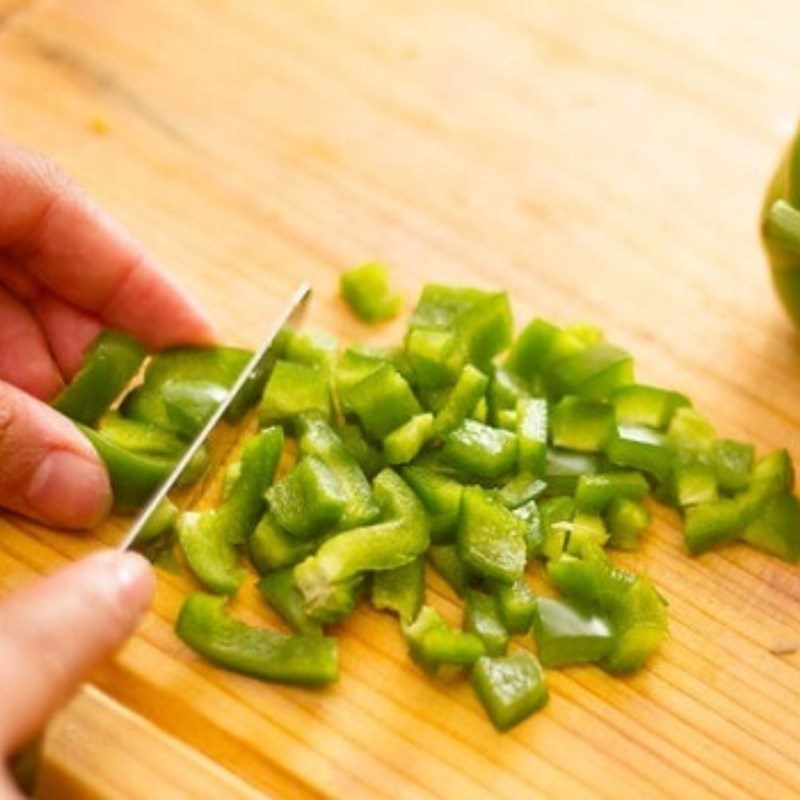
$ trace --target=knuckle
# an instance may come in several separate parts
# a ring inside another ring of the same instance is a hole
[[[10,433],[14,426],[18,411],[16,401],[13,392],[8,390],[0,385],[0,453],[7,443]]]

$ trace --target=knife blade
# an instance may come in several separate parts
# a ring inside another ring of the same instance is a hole
[[[226,396],[220,403],[205,425],[188,447],[172,471],[160,485],[116,547],[120,550],[128,550],[156,512],[162,502],[179,481],[183,473],[198,451],[207,441],[222,418],[244,392],[253,377],[268,369],[276,341],[281,333],[289,325],[296,323],[302,315],[311,293],[310,285],[303,283],[295,290],[289,303],[278,318],[271,326],[262,343],[239,375]]]

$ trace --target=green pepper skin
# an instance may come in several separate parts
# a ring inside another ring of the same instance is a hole
[[[284,439],[282,430],[277,426],[260,431],[247,442],[242,452],[241,465],[238,476],[231,486],[226,500],[213,511],[216,519],[216,524],[225,529],[227,537],[235,544],[242,544],[248,539],[264,509],[264,494],[273,480],[282,454]]]
[[[382,439],[421,412],[421,407],[409,384],[397,369],[390,364],[386,363],[374,371],[345,391],[340,390],[340,396],[345,407],[357,416],[366,433],[376,439]]]
[[[617,420],[624,424],[642,425],[661,430],[668,428],[676,409],[690,405],[689,400],[680,393],[643,384],[630,384],[621,387],[613,393],[612,400]]]
[[[374,323],[391,319],[399,313],[402,307],[402,296],[390,291],[388,271],[382,264],[371,262],[349,269],[340,275],[340,291],[347,304],[358,317],[367,322]]]
[[[175,464],[175,459],[158,456],[149,456],[125,449],[88,427],[78,425],[79,430],[87,437],[104,462],[108,471],[114,497],[115,507],[121,511],[133,511],[144,505],[158,486],[171,472]]]
[[[308,686],[323,685],[338,681],[337,648],[335,639],[314,635],[310,636],[292,635],[250,626],[226,613],[224,598],[198,593],[187,596],[176,623],[176,634],[191,648],[220,666],[263,680]]]
[[[655,652],[667,634],[666,612],[664,602],[646,575],[637,576],[616,567],[598,546],[590,546],[585,549],[581,558],[564,555],[548,563],[548,574],[555,586],[571,600],[595,612],[610,623],[613,633],[613,647],[600,663],[609,672],[625,672],[639,669]]]
[[[507,431],[491,427],[473,420],[466,420],[464,424],[446,436],[444,446],[441,451],[441,457],[446,463],[475,477],[489,479],[496,479],[513,471],[517,460],[517,439],[515,435]]]
[[[526,563],[526,524],[479,487],[466,487],[463,494],[457,536],[459,556],[470,570],[489,579],[495,579],[501,582],[511,583],[521,577]]]
[[[779,163],[766,192],[760,217],[762,240],[768,260],[774,285],[785,308],[795,325],[800,327],[800,136],[796,132]]]
[[[483,643],[486,653],[490,656],[499,656],[505,654],[508,645],[509,635],[501,618],[497,601],[494,597],[474,589],[467,590],[463,629],[478,635]]]
[[[273,572],[257,582],[256,587],[266,601],[296,633],[312,636],[321,636],[323,632],[321,626],[305,613],[303,597],[296,585],[291,568]]]
[[[253,564],[262,576],[272,571],[297,564],[314,551],[319,543],[314,539],[300,539],[283,530],[269,511],[262,517],[248,541],[248,553]]]
[[[579,663],[600,661],[610,654],[614,647],[614,635],[610,626],[603,618],[568,601],[551,598],[539,597],[537,602],[533,628],[539,658],[544,667],[561,667]]]
[[[335,431],[321,417],[314,415],[302,415],[296,422],[300,452],[306,455],[317,457],[335,473],[345,497],[345,506],[338,524],[345,529],[367,524],[375,520],[380,515],[380,509],[375,501],[371,487],[363,471]]]
[[[459,555],[456,545],[433,545],[428,548],[427,555],[429,562],[438,575],[448,584],[459,597],[463,597],[468,589],[470,578],[470,572]]]
[[[143,383],[126,396],[120,408],[123,416],[151,423],[170,430],[178,431],[164,402],[163,389],[167,383],[174,385],[178,383],[199,384],[213,384],[225,390],[230,389],[249,361],[252,354],[244,349],[224,347],[198,348],[182,347],[162,351],[151,358],[145,371]],[[178,397],[173,393],[173,417]]]
[[[412,623],[419,613],[424,603],[425,589],[425,559],[421,555],[412,561],[394,569],[374,572],[371,591],[371,600],[373,607],[379,610],[388,610],[396,613],[404,626]]]
[[[247,574],[241,564],[236,547],[228,537],[226,529],[218,523],[213,509],[205,512],[189,511],[183,513],[178,520],[177,527],[178,539],[183,553],[192,572],[202,584],[216,594],[227,595],[235,595]]]
[[[494,584],[493,593],[496,597],[501,620],[510,634],[524,634],[530,630],[537,609],[537,598],[524,579],[509,584]]]
[[[228,393],[227,389],[217,384],[203,381],[179,381],[167,380],[161,388],[160,395],[172,427],[185,437],[191,439],[198,434]]]
[[[456,383],[448,394],[441,407],[437,412],[434,423],[434,431],[438,437],[446,434],[462,425],[477,404],[484,396],[489,380],[483,373],[469,363],[461,372]]]
[[[287,423],[293,420],[297,415],[310,412],[317,412],[326,420],[331,418],[331,401],[328,375],[315,368],[282,360],[278,360],[274,366],[265,387],[260,409],[261,420],[262,424]]]
[[[348,497],[337,472],[316,456],[306,456],[278,482],[267,490],[266,495],[270,510],[279,525],[291,534],[302,539],[315,538],[327,530],[335,529],[338,524],[347,505]]]
[[[305,598],[307,610],[313,615],[314,609],[326,606],[329,596],[337,585],[354,578],[365,572],[392,569],[402,566],[415,559],[424,552],[429,543],[429,524],[424,510],[413,492],[396,473],[387,468],[376,477],[374,485],[375,496],[384,513],[385,521],[339,533],[324,541],[316,553],[295,567],[295,579]]]
[[[402,473],[403,477],[419,498],[429,515],[431,528],[430,533],[432,542],[439,544],[446,543],[454,539],[463,490],[463,486],[455,480],[423,466],[412,465],[405,468]]]
[[[428,412],[414,416],[404,424],[390,433],[383,441],[384,457],[389,465],[398,465],[407,464],[413,460],[419,453],[431,437],[434,429],[434,416]]]
[[[515,424],[518,441],[518,465],[520,470],[540,477],[544,475],[547,463],[548,421],[549,412],[546,400],[542,398],[522,398],[517,401]]]
[[[106,412],[136,374],[144,360],[146,353],[143,347],[131,337],[112,331],[104,331],[95,340],[84,357],[81,367],[72,380],[52,402],[53,407],[76,422],[91,426]]]
[[[505,731],[515,726],[544,706],[548,700],[548,689],[541,666],[535,657],[527,651],[521,650],[509,656],[496,658],[483,657],[478,660],[471,672],[471,681],[478,697],[496,728],[500,731]]]
[[[457,666],[472,666],[486,651],[482,640],[476,633],[461,631],[449,626],[435,610],[429,606],[424,606],[414,621],[403,628],[410,654],[426,671],[432,674],[436,673],[441,665],[446,664]]]

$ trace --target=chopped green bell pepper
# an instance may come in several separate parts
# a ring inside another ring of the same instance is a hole
[[[431,540],[437,544],[454,539],[463,490],[463,486],[456,481],[431,469],[421,466],[412,465],[403,470],[403,476],[419,498],[429,515]]]
[[[470,588],[466,594],[466,602],[464,620],[464,630],[478,635],[483,643],[487,655],[498,656],[505,654],[510,636],[501,619],[498,604],[495,598],[490,595]]]
[[[383,455],[379,449],[367,441],[358,425],[352,424],[347,424],[335,430],[347,451],[356,462],[368,478],[372,478],[386,466]]]
[[[447,435],[440,455],[445,462],[477,478],[496,479],[514,470],[517,459],[517,437],[510,432],[491,427],[473,420],[466,420],[462,426]]]
[[[399,465],[406,464],[413,460],[419,453],[431,437],[434,430],[434,416],[429,413],[422,413],[414,416],[405,423],[387,435],[384,441],[384,455],[388,465]]]
[[[373,496],[372,490],[366,476],[335,431],[320,416],[310,415],[303,415],[296,420],[296,425],[299,436],[299,448],[301,453],[318,458],[335,473],[345,499],[345,505],[339,520],[339,526],[344,529],[366,524],[375,520],[380,515],[380,510]]]
[[[374,572],[372,583],[371,600],[373,607],[379,610],[389,610],[397,614],[403,626],[411,624],[419,613],[424,603],[425,589],[425,565],[424,556],[420,555],[412,561],[393,569]]]
[[[273,570],[295,565],[311,554],[318,545],[316,539],[300,539],[283,530],[269,511],[260,520],[253,533],[248,540],[248,553],[253,564],[261,574],[266,574]]]
[[[544,674],[537,659],[528,651],[520,650],[509,656],[495,658],[484,656],[477,661],[471,672],[471,681],[478,697],[496,728],[501,731],[505,731],[521,722],[546,704],[548,699],[548,692]]]
[[[561,395],[570,394],[589,399],[605,399],[620,387],[633,383],[633,360],[629,354],[620,348],[601,341],[591,345],[580,351],[555,361],[549,373],[548,382]]]
[[[600,471],[602,463],[597,455],[550,448],[547,453],[546,459],[545,478],[547,485],[547,493],[553,495],[571,495],[575,493],[579,479],[583,476],[596,474]]]
[[[332,374],[336,363],[339,346],[338,339],[325,331],[287,328],[283,343],[282,358],[287,361],[319,369],[327,374]]]
[[[203,656],[224,667],[260,679],[300,685],[322,685],[338,680],[336,640],[316,635],[310,636],[291,635],[251,626],[229,615],[224,608],[225,599],[197,593],[188,596],[184,602],[176,624],[176,633],[184,642]]]
[[[530,630],[536,610],[537,598],[523,578],[511,584],[494,583],[492,591],[497,601],[500,618],[509,634],[524,634]]]
[[[614,635],[608,622],[596,614],[574,603],[561,599],[538,597],[536,605],[536,612],[533,624],[533,631],[539,658],[544,667],[561,667],[580,663],[601,661],[611,653],[614,647]]]
[[[617,420],[624,424],[641,425],[662,430],[668,427],[676,410],[689,405],[688,399],[680,393],[643,384],[631,384],[619,388],[613,393],[612,400]]]
[[[550,419],[553,446],[585,452],[599,452],[615,431],[615,421],[613,407],[601,402],[569,396],[564,398],[553,407]]]
[[[306,602],[306,609],[311,612],[316,607],[325,607],[329,595],[335,586],[365,572],[393,569],[414,560],[425,551],[429,542],[429,532],[427,516],[415,494],[396,473],[388,469],[377,475],[374,484],[375,497],[383,512],[384,521],[368,526],[349,530],[325,540],[314,555],[310,556],[295,568],[295,578]]]
[[[752,444],[730,440],[716,440],[712,447],[711,463],[720,491],[730,494],[745,490],[749,484],[755,460],[755,449]]]
[[[358,317],[368,322],[384,321],[396,317],[402,307],[401,295],[390,292],[388,271],[385,266],[372,262],[349,269],[340,275],[340,291],[348,305]]]
[[[142,506],[154,492],[157,487],[171,472],[175,464],[175,459],[161,456],[151,456],[125,449],[92,429],[78,424],[79,429],[91,443],[105,464],[108,471],[116,508],[121,511],[133,511]]]
[[[676,464],[673,469],[671,477],[671,491],[677,505],[684,508],[702,503],[709,503],[718,499],[717,482],[714,470],[709,466],[695,462],[684,464]]]
[[[278,524],[292,535],[306,539],[315,537],[338,526],[347,505],[348,497],[337,472],[316,456],[306,456],[278,482],[268,489],[266,493],[269,508]]]
[[[261,424],[286,423],[303,413],[316,412],[326,419],[331,419],[331,402],[328,376],[316,368],[281,360],[277,360],[267,382],[261,403]]]
[[[382,439],[416,415],[422,410],[408,383],[396,369],[389,364],[385,364],[340,394],[346,408],[356,415],[367,434],[377,439]]]
[[[642,501],[650,491],[646,480],[639,472],[627,471],[618,471],[591,475],[582,475],[578,480],[575,496],[575,502],[577,510],[588,513],[603,513],[616,498],[625,498],[635,501]]]
[[[517,403],[514,421],[518,442],[518,463],[520,471],[526,471],[541,477],[545,472],[547,461],[548,423],[548,408],[546,400],[542,398],[521,398]]]
[[[667,437],[659,431],[639,425],[618,424],[616,431],[605,444],[605,452],[609,460],[617,466],[637,469],[651,475],[661,482],[668,480],[673,460],[673,454]],[[676,413],[676,417],[685,409],[680,409]]]
[[[485,491],[479,487],[466,487],[463,493],[457,533],[458,553],[468,569],[486,578],[509,583],[519,579],[524,571],[526,560],[526,526],[524,522],[496,501]]]
[[[456,545],[432,545],[427,552],[428,559],[436,572],[441,576],[459,597],[464,596],[469,585],[470,577],[470,572],[459,555]]]
[[[800,557],[800,503],[793,495],[781,494],[770,499],[761,514],[746,527],[741,538],[750,545],[792,563],[797,562]]]
[[[571,497],[562,496],[551,498],[541,505],[539,511],[542,542],[539,549],[540,553],[548,559],[558,558],[566,548],[575,510],[575,504]]]
[[[606,524],[609,534],[609,543],[611,547],[624,550],[633,550],[638,542],[640,535],[650,525],[651,515],[647,508],[639,502],[624,496],[617,496],[612,501],[605,513]]]
[[[484,396],[489,380],[483,373],[468,363],[460,373],[457,381],[446,397],[441,407],[438,411],[434,423],[434,433],[438,436],[442,436],[460,427],[475,408],[477,404]]]
[[[521,472],[508,480],[502,487],[495,492],[496,497],[503,505],[512,510],[527,504],[541,495],[547,487],[546,482],[535,476],[525,472]]]
[[[410,625],[404,626],[404,632],[411,656],[428,672],[435,673],[443,663],[457,666],[470,666],[485,653],[485,647],[480,637],[475,633],[460,631],[449,626],[431,606],[424,606],[416,618]]]
[[[271,573],[257,582],[256,587],[266,601],[290,627],[297,633],[310,636],[321,636],[323,631],[321,626],[307,615],[305,611],[303,597],[296,585],[291,567]]]
[[[54,408],[77,422],[92,426],[107,411],[137,373],[143,362],[146,354],[144,348],[131,337],[112,331],[103,331],[95,340],[85,354],[80,368],[71,381],[52,402]]]
[[[145,371],[143,383],[127,395],[119,408],[123,416],[152,423],[171,430],[177,430],[172,420],[175,416],[175,406],[177,399],[174,388],[176,383],[200,384],[214,384],[227,391],[231,388],[253,355],[248,350],[226,347],[194,348],[184,347],[162,351],[151,358]],[[172,415],[167,409],[163,394],[164,387],[168,382],[172,385]],[[236,415],[230,414],[229,418],[235,419]]]

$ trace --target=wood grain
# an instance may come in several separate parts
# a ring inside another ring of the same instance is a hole
[[[346,314],[334,292],[338,270],[364,258],[385,259],[410,302],[428,279],[506,287],[521,321],[535,313],[561,320],[591,319],[639,357],[639,377],[685,390],[714,418],[722,435],[752,439],[763,450],[785,445],[798,457],[800,352],[769,288],[754,226],[760,194],[796,115],[800,12],[793,2],[735,0],[639,0],[435,0],[248,2],[244,0],[57,0],[47,3],[0,3],[0,116],[5,134],[55,154],[209,306],[228,340],[253,345],[300,277],[316,286],[311,319],[348,339],[391,340],[403,323],[368,330]],[[683,556],[675,516],[660,511],[636,566],[646,565],[670,603],[671,638],[650,669],[622,681],[585,667],[551,674],[552,701],[545,711],[509,735],[495,734],[466,686],[430,682],[409,663],[393,621],[364,609],[342,627],[342,684],[318,693],[267,686],[216,671],[192,655],[172,636],[171,624],[188,580],[163,575],[155,608],[137,637],[97,677],[97,683],[116,698],[265,791],[292,797],[795,797],[800,790],[800,654],[772,655],[773,642],[799,641],[800,589],[796,569],[738,547],[692,561]],[[5,591],[92,548],[98,536],[69,537],[8,517],[0,535],[0,580]],[[248,587],[237,606],[247,618],[272,622]],[[455,614],[452,598],[432,579],[435,602]]]
[[[85,687],[49,727],[44,749],[46,754],[39,772],[35,794],[36,800],[63,800],[68,797],[86,800],[124,800],[132,796],[131,785],[135,787],[136,796],[158,798],[162,800],[195,800],[200,797],[217,797],[229,800],[257,800],[261,793],[187,746],[162,732],[155,726],[91,687]]]

